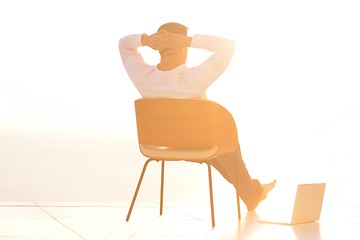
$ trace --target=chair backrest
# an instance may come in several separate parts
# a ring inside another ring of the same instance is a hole
[[[145,146],[156,149],[179,150],[181,151],[212,148],[217,151],[211,152],[212,157],[232,151],[239,147],[236,125],[232,116],[226,109],[214,101],[206,100],[184,99],[158,98],[143,98],[135,101],[135,109],[138,135],[138,139],[140,146]],[[143,152],[144,155],[151,158],[162,158],[158,156],[152,156],[147,152]],[[211,156],[206,156],[207,159]]]

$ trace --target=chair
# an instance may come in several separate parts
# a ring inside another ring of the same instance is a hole
[[[219,156],[232,151],[239,147],[236,125],[235,124],[232,116],[225,108],[213,101],[207,100],[181,99],[159,98],[143,98],[135,101],[135,108],[137,128],[139,147],[142,154],[148,158],[143,167],[127,216],[126,221],[129,220],[140,186],[148,164],[151,161],[161,162],[160,216],[163,211],[164,171],[165,161],[178,161],[182,160],[199,163],[206,163],[208,168],[212,228],[215,226],[213,195],[212,185],[211,166],[208,162],[209,159]],[[236,193],[238,218],[241,219],[238,193]]]

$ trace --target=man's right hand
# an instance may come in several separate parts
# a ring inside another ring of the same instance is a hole
[[[160,50],[167,49],[168,47],[168,38],[165,33],[159,32],[148,36],[150,35],[144,34],[143,33],[142,38],[141,40],[143,45],[152,48],[152,49],[162,51]]]
[[[142,43],[144,46],[148,46],[153,49],[155,50],[174,49],[178,49],[186,47],[189,47],[191,43],[191,37],[187,37],[179,34],[176,34],[165,31],[161,31],[156,33],[149,36],[147,34],[143,34],[142,39]]]

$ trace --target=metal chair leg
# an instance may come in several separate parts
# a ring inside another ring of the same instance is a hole
[[[239,194],[238,196],[238,192],[236,189],[236,194],[237,204],[237,208],[238,218],[240,221],[241,217],[240,204]]]
[[[134,194],[131,204],[131,205],[128,212],[126,219],[126,221],[128,221],[130,217],[135,201],[140,188],[141,183],[145,173],[148,163],[154,159],[148,159],[145,163],[143,167],[143,169],[138,182],[137,187]]]
[[[212,225],[213,229],[215,227],[215,223],[214,208],[213,196],[212,183],[211,166],[208,164],[207,163],[208,169],[209,183],[210,199],[211,213]]]
[[[235,162],[235,176],[236,180],[235,185],[236,192],[237,206],[238,219],[240,220],[241,218],[240,203],[240,198],[238,192],[238,187],[239,189],[238,182],[238,177],[237,166]]]
[[[160,198],[160,215],[162,215],[163,211],[163,200],[164,184],[164,166],[165,162],[164,160],[160,161],[162,162],[161,165],[161,183]]]

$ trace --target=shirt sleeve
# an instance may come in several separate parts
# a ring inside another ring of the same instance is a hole
[[[142,34],[136,34],[132,35],[126,36],[120,39],[119,44],[119,49],[122,61],[125,69],[127,73],[130,78],[134,83],[138,83],[143,80],[147,73],[152,67],[152,66],[146,63],[141,55],[138,50],[138,48],[143,46],[141,40]]]
[[[208,35],[203,35],[197,34],[193,36],[191,44],[191,47],[196,48],[204,49],[213,52],[230,52],[231,54],[234,52],[236,44],[234,40],[224,38],[216,36]]]
[[[236,42],[233,40],[216,36],[208,35],[193,35],[191,45],[192,48],[196,48],[206,50],[213,53],[199,65],[191,68],[192,81],[196,84],[198,88],[206,89],[215,81],[216,81],[225,70],[229,64],[235,51],[236,46]]]

